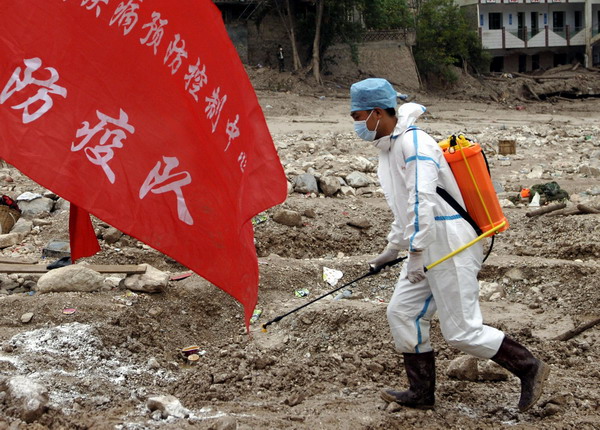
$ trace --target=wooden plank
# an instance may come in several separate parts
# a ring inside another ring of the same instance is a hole
[[[84,266],[100,273],[115,273],[138,274],[142,274],[146,271],[145,267],[138,265],[86,265]],[[32,264],[4,264],[0,263],[0,273],[44,273],[48,272],[46,265]]]
[[[28,259],[5,257],[0,257],[0,263],[11,264],[35,264],[40,260],[32,258]]]

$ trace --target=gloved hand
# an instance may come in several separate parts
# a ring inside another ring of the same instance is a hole
[[[368,262],[369,266],[374,269],[398,258],[399,250],[387,247],[386,249],[374,259]]]
[[[409,257],[407,265],[407,276],[408,280],[412,283],[416,283],[425,279],[426,277],[424,269],[423,256],[422,251],[414,251],[409,253]]]

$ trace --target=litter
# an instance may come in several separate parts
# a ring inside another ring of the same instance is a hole
[[[262,313],[262,310],[258,309],[254,309],[253,313],[250,320],[250,324],[254,324],[260,317]]]
[[[253,226],[255,226],[262,223],[267,221],[268,217],[265,215],[255,215],[257,216],[253,217],[251,221]]]
[[[325,267],[323,267],[323,280],[330,284],[331,286],[335,286],[338,282],[343,276],[343,272],[342,272],[338,270]]]
[[[70,315],[76,313],[77,311],[77,309],[75,308],[66,308],[62,310],[62,313],[66,315]]]
[[[294,295],[299,298],[308,296],[309,295],[309,291],[307,288],[303,288],[301,289],[295,290]]]

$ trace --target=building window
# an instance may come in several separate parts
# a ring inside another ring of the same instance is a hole
[[[538,54],[534,54],[536,55],[532,55],[531,60],[532,58],[532,71],[538,70],[540,67],[540,59]]]
[[[492,30],[497,30],[502,29],[502,13],[489,13],[488,17],[489,23],[489,29]]]
[[[512,14],[509,14],[509,25],[513,26],[512,25]]]
[[[480,14],[480,27],[483,27],[484,25],[484,15],[482,14]]]
[[[574,24],[575,30],[576,32],[581,30],[583,26],[582,25],[582,11],[574,11]]]
[[[553,31],[559,33],[563,31],[564,31],[565,21],[565,12],[559,11],[555,11],[557,12],[553,12]]]

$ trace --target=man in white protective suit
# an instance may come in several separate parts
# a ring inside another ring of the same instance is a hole
[[[405,391],[386,390],[380,394],[383,400],[421,409],[433,408],[435,401],[435,358],[429,335],[431,318],[437,310],[443,336],[450,345],[476,357],[493,360],[521,379],[521,395],[518,405],[520,411],[526,411],[538,401],[549,372],[549,366],[536,358],[524,347],[497,329],[483,324],[478,298],[479,288],[477,277],[483,258],[483,248],[479,242],[426,272],[423,268],[478,237],[473,228],[439,193],[438,187],[446,191],[464,208],[464,203],[451,170],[435,140],[426,133],[413,125],[426,108],[416,103],[404,103],[396,113],[397,93],[388,81],[376,77],[353,84],[351,88],[351,113],[357,135],[367,141],[371,141],[379,151],[378,175],[387,201],[394,215],[386,249],[370,263],[372,267],[379,267],[397,258],[400,250],[408,250],[408,260],[404,265],[387,309],[387,316],[396,349],[403,354],[409,389]]]

